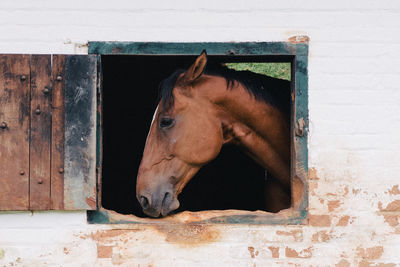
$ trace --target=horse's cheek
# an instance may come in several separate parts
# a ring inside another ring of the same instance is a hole
[[[204,141],[198,143],[199,147],[198,146],[198,151],[204,151],[204,155],[205,157],[204,162],[208,162],[214,159],[219,153],[221,149],[223,142],[222,133],[222,129],[219,127],[209,127],[210,131],[205,132],[205,134]]]
[[[219,153],[222,146],[222,131],[220,134],[220,129],[214,129],[214,127],[207,127],[204,129],[193,129],[193,133],[196,133],[196,138],[191,138],[187,135],[181,136],[174,146],[175,155],[187,163],[192,164],[199,165],[203,165],[214,159]]]
[[[199,142],[196,150],[198,151],[196,155],[202,155],[202,156],[201,160],[199,157],[199,163],[204,164],[205,164],[211,161],[216,158],[220,151],[222,146],[222,138],[217,138],[219,137],[215,135],[213,139],[208,138],[208,140],[204,142]]]

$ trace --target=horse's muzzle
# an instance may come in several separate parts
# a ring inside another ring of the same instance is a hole
[[[149,216],[154,217],[159,217],[161,213],[163,217],[168,215],[172,211],[179,207],[179,202],[174,196],[173,192],[170,190],[161,190],[163,189],[150,193],[142,193],[138,192],[137,198],[143,209],[143,212]]]

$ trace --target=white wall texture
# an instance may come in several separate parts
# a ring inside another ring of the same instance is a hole
[[[179,227],[168,229],[153,226],[137,225],[100,226],[86,224],[86,212],[0,212],[0,266],[206,266],[400,266],[400,6],[399,0],[274,1],[207,0],[199,1],[107,1],[1,0],[0,5],[0,53],[87,53],[87,41],[174,41],[178,42],[207,41],[286,41],[293,35],[306,35],[310,37],[309,74],[309,100],[310,122],[309,148],[310,190],[309,222],[299,226],[281,226],[219,225],[199,227]]]

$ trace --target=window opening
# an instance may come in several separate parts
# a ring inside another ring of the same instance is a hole
[[[103,86],[103,150],[102,183],[102,206],[107,209],[113,210],[123,214],[132,214],[139,217],[147,217],[143,212],[141,207],[136,198],[136,178],[150,124],[157,105],[159,83],[177,69],[186,69],[196,60],[195,56],[117,56],[102,56]],[[217,158],[202,168],[185,187],[179,197],[180,206],[175,212],[186,211],[222,210],[231,209],[254,211],[259,210],[265,211],[266,194],[265,189],[268,176],[263,168],[234,145],[229,144],[224,146]],[[230,62],[241,60],[232,58],[208,56],[210,65],[224,63],[228,68],[240,71],[245,70],[286,80],[290,80],[290,62],[281,63],[271,62]],[[249,61],[251,58],[240,59]]]

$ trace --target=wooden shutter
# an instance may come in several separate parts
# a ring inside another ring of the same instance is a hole
[[[96,149],[96,102],[97,56],[89,55],[0,55],[0,210],[48,210],[52,209],[61,210],[96,209],[96,173],[95,169]]]

